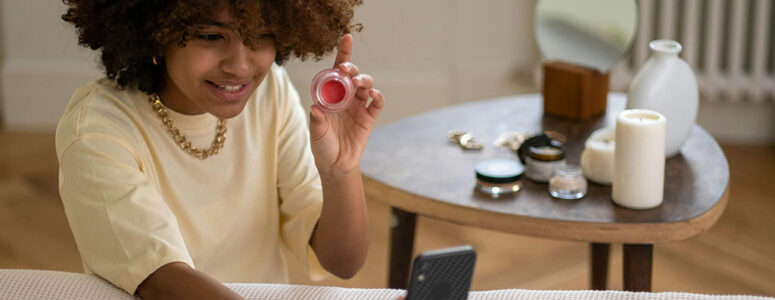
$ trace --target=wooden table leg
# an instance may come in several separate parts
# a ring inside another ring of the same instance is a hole
[[[649,244],[623,244],[623,268],[624,290],[629,291],[642,291],[651,292],[651,283],[653,252],[653,245]]]
[[[416,214],[393,207],[391,213],[391,247],[389,267],[389,288],[400,289],[406,289],[408,284],[408,279],[410,275],[410,269],[412,257],[416,223]]]
[[[607,290],[607,279],[609,262],[610,244],[604,243],[590,243],[590,249],[591,253],[590,262],[591,269],[590,270],[591,275],[590,280],[590,286],[592,290]]]

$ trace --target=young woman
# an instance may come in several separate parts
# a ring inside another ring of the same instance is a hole
[[[145,298],[239,298],[220,282],[287,282],[290,261],[319,263],[329,272],[345,279],[354,275],[364,263],[368,244],[367,220],[359,163],[374,121],[385,103],[382,94],[373,87],[374,81],[349,61],[353,43],[350,34],[353,9],[361,0],[310,1],[256,0],[211,1],[207,0],[134,0],[130,1],[64,0],[69,7],[63,18],[77,27],[80,44],[99,51],[107,77],[82,86],[74,94],[57,129],[56,144],[60,167],[60,194],[86,271],[94,273],[132,294],[136,293]],[[334,67],[350,75],[357,89],[354,103],[342,113],[327,113],[313,105],[310,109],[309,131],[297,93],[280,64],[292,56],[318,58],[338,46]]]

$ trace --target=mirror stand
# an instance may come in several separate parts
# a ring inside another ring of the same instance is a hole
[[[544,114],[578,121],[590,119],[604,114],[606,110],[607,98],[609,83],[609,73],[602,73],[598,70],[559,61],[551,61],[543,64],[544,77],[543,84]]]

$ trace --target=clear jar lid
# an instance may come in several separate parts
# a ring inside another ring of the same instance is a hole
[[[559,166],[555,168],[553,176],[573,177],[572,178],[578,177],[582,177],[582,170],[580,166],[569,164],[564,164],[566,165]]]
[[[504,159],[491,159],[480,162],[476,165],[475,170],[477,179],[486,182],[496,184],[514,182],[520,179],[524,171],[524,167],[518,162],[514,160]]]
[[[563,147],[557,144],[549,144],[551,145],[534,146],[530,146],[527,152],[528,156],[534,159],[542,161],[554,161],[561,160],[565,158],[565,151]]]

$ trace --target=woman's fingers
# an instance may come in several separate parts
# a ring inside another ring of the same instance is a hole
[[[373,88],[374,84],[374,80],[369,74],[361,74],[357,66],[349,61],[345,61],[337,65],[339,70],[349,75],[352,79],[353,83],[356,88],[356,97],[364,103],[362,104],[366,104],[370,96],[373,100],[367,107],[367,112],[372,118],[376,118],[384,105],[384,98],[381,92]],[[348,34],[345,39],[349,41],[343,41],[340,47],[340,51],[337,57],[337,62],[339,62],[341,57],[345,57],[349,58],[349,54],[344,55],[342,49],[351,48],[351,38]],[[349,43],[349,47],[346,47],[347,43]]]
[[[354,64],[351,62],[347,61],[338,65],[338,69],[345,73],[350,77],[354,77],[360,74],[358,67]]]
[[[374,80],[370,75],[366,74],[360,74],[354,77],[353,76],[353,81],[354,85],[357,89],[356,90],[356,97],[363,101],[368,100],[369,96],[369,91],[374,85]]]
[[[379,90],[375,89],[369,89],[369,94],[373,100],[368,106],[367,109],[368,114],[373,118],[376,119],[383,107],[385,102],[383,94]]]
[[[321,139],[326,134],[327,128],[324,124],[327,122],[327,118],[324,112],[320,108],[313,104],[310,108],[310,140],[315,141]]]
[[[333,67],[336,68],[340,66],[343,62],[349,62],[351,58],[352,46],[352,37],[350,34],[346,34],[340,42],[337,53],[335,61]]]

